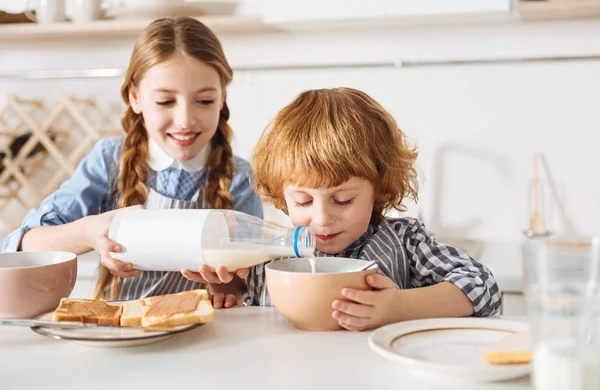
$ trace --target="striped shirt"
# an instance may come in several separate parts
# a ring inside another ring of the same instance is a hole
[[[496,280],[488,268],[472,259],[466,252],[451,246],[436,242],[434,235],[425,229],[422,223],[412,218],[399,218],[395,219],[385,219],[376,226],[370,225],[365,233],[356,241],[342,252],[333,256],[360,259],[377,262],[381,274],[391,279],[399,289],[405,289],[429,286],[446,281],[452,283],[460,289],[472,302],[475,316],[487,316],[497,313],[501,304],[501,295]],[[266,289],[264,263],[251,268],[247,281],[247,290],[244,294],[245,305],[272,306]],[[331,255],[316,251],[315,256],[322,257]]]

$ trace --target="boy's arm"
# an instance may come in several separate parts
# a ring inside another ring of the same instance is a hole
[[[457,287],[453,284],[448,282],[443,282],[431,286],[401,290],[397,290],[398,297],[393,322],[425,318],[446,317],[460,317],[473,315],[474,311],[474,306],[469,298]]]
[[[413,312],[417,315],[433,314],[437,316],[457,316],[464,315],[487,316],[497,313],[501,303],[501,295],[496,281],[490,270],[482,264],[475,261],[466,253],[459,249],[436,242],[432,233],[428,232],[419,221],[411,219],[405,219],[410,223],[402,225],[405,246],[410,264],[412,285],[413,289],[400,291],[407,312]]]

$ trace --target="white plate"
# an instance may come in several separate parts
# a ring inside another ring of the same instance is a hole
[[[195,324],[177,327],[167,331],[148,331],[136,328],[105,327],[97,328],[73,328],[69,329],[49,327],[32,327],[31,329],[35,332],[48,337],[61,340],[69,340],[80,344],[97,347],[115,347],[138,346],[153,343],[167,339],[177,333],[185,332],[198,327],[203,324]],[[52,320],[52,311],[38,318],[42,320]]]
[[[503,365],[488,365],[483,358],[483,353],[492,345],[508,334],[525,330],[529,327],[524,323],[500,319],[468,317],[470,318],[445,318],[408,321],[388,325],[374,331],[369,337],[368,341],[372,350],[385,358],[403,363],[412,371],[419,374],[438,375],[476,381],[494,381],[518,378],[529,374],[531,368],[529,364]]]

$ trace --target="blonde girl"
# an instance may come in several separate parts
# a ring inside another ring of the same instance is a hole
[[[205,282],[212,283],[230,282],[235,276],[222,268],[213,273],[206,268],[176,272],[142,272],[132,269],[132,265],[111,258],[110,252],[119,252],[121,248],[107,237],[107,230],[118,208],[142,205],[147,208],[209,208],[234,209],[262,218],[262,204],[249,183],[251,173],[248,162],[233,155],[231,145],[232,131],[228,123],[230,113],[226,99],[226,88],[232,79],[232,72],[219,41],[212,31],[194,18],[158,19],[146,28],[135,44],[120,93],[127,107],[122,119],[125,137],[101,139],[81,162],[72,177],[26,216],[21,227],[4,240],[3,251],[30,250],[65,250],[80,254],[94,249],[100,254],[101,264],[94,296],[98,298],[134,299],[198,288]],[[214,302],[215,308],[235,305],[235,297],[217,294]]]

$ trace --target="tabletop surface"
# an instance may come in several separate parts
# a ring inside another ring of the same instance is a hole
[[[145,390],[172,386],[191,385],[211,388],[280,389],[462,389],[530,389],[529,378],[495,383],[482,383],[454,380],[437,376],[433,373],[425,375],[414,374],[401,364],[387,360],[371,351],[367,342],[370,332],[309,332],[295,329],[273,308],[242,307],[231,309],[218,310],[213,322],[153,344],[123,348],[103,348],[86,346],[69,341],[52,339],[38,334],[25,327],[0,327],[0,389],[63,389],[67,388],[88,389],[133,389],[139,387]],[[504,317],[524,321],[523,317]]]

